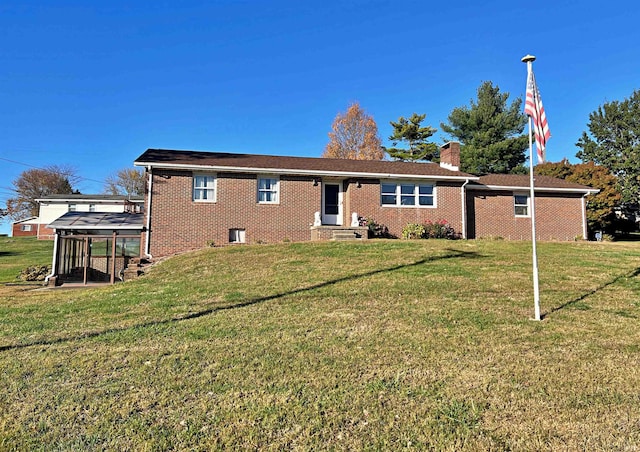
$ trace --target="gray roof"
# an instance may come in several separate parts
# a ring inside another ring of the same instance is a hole
[[[130,195],[119,195],[97,194],[51,194],[35,200],[37,201],[101,201],[105,202],[114,201],[123,201],[128,200],[132,202],[144,202],[144,196]]]
[[[48,225],[48,227],[61,230],[80,229],[85,230],[94,229],[107,230],[136,229],[142,230],[144,223],[143,214],[127,213],[93,212],[68,212],[63,215]]]

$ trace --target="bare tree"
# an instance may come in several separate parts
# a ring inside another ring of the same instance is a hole
[[[144,173],[136,169],[130,168],[126,168],[118,171],[113,175],[107,177],[104,189],[106,194],[117,195],[140,196],[144,196],[145,186],[145,180]]]
[[[70,194],[75,192],[73,186],[80,178],[71,167],[53,165],[43,168],[30,169],[21,173],[19,177],[12,182],[16,196],[8,199],[6,202],[6,215],[16,221],[24,218],[38,215],[39,210],[39,206],[36,199],[55,194]]]

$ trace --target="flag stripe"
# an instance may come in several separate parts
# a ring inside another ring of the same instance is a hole
[[[526,93],[525,109],[524,112],[532,119],[538,159],[539,164],[545,162],[545,154],[546,144],[550,136],[550,133],[544,109],[540,95],[535,81],[535,77],[531,69],[528,74]]]

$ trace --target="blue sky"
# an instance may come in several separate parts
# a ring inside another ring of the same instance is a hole
[[[320,157],[334,116],[355,100],[376,119],[383,140],[391,134],[390,121],[415,112],[428,114],[425,123],[438,128],[454,107],[468,105],[482,81],[490,80],[513,97],[524,97],[526,66],[519,59],[528,53],[538,56],[534,68],[552,134],[547,148],[549,161],[557,161],[565,157],[577,162],[575,143],[586,128],[589,114],[604,102],[623,99],[639,88],[640,7],[633,1],[487,1],[483,2],[365,1],[124,1],[111,2],[2,0],[0,10],[0,206],[11,196],[11,181],[30,166],[70,165],[84,178],[77,187],[84,193],[101,193],[105,177],[128,166],[146,149],[152,147]],[[435,141],[443,143],[448,138],[438,131]],[[8,232],[9,224],[0,225],[0,233]]]

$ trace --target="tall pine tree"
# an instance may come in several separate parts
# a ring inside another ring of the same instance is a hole
[[[584,161],[592,161],[607,168],[617,178],[623,198],[623,202],[633,204],[640,204],[640,90],[635,90],[630,97],[620,101],[614,101],[605,103],[589,115],[588,133],[584,132],[576,145],[581,149],[576,156]]]
[[[410,118],[399,117],[398,122],[390,122],[393,128],[393,134],[388,138],[394,146],[385,150],[394,160],[408,161],[427,160],[433,161],[437,159],[439,150],[438,146],[434,143],[429,142],[428,139],[438,130],[430,126],[421,126],[422,121],[426,118],[426,114],[420,115],[414,112]],[[405,143],[409,148],[397,148],[398,143]]]
[[[454,108],[448,117],[449,124],[441,124],[442,130],[457,140],[461,142],[461,170],[475,174],[525,172],[526,151],[528,147],[528,136],[522,133],[528,120],[522,111],[522,98],[516,98],[510,105],[506,105],[510,93],[501,93],[498,86],[494,87],[491,81],[486,81],[481,84],[477,91],[477,101],[471,100],[470,106],[466,106]]]

